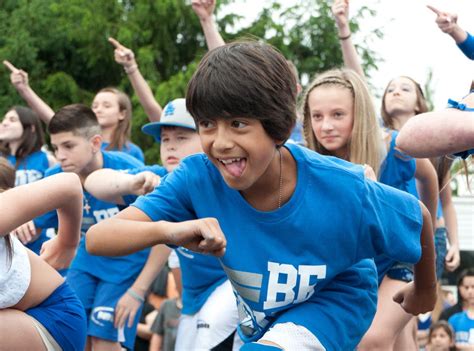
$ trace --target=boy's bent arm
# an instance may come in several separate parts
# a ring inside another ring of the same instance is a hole
[[[427,312],[433,310],[436,300],[436,285],[435,262],[435,253],[433,237],[433,233],[431,215],[425,206],[419,202],[421,208],[423,220],[423,224],[420,241],[421,245],[421,257],[414,269],[414,281],[406,286],[393,297],[394,301],[400,303],[402,307],[405,311],[414,315]]]
[[[90,254],[102,256],[120,256],[130,254],[158,244],[167,244],[185,247],[199,253],[207,253],[218,256],[224,255],[226,244],[225,238],[216,219],[212,218],[206,218],[175,223],[163,221],[153,222],[150,217],[136,207],[130,206],[111,218],[101,221],[90,228],[86,235],[86,249]]]

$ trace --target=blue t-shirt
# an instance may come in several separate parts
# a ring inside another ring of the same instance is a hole
[[[371,260],[361,260],[383,254],[395,260],[416,263],[421,255],[420,238],[422,219],[419,202],[408,194],[365,178],[363,168],[336,158],[323,156],[294,144],[285,145],[296,160],[297,172],[296,188],[289,201],[279,209],[267,212],[256,210],[238,192],[227,185],[218,170],[204,154],[190,156],[182,161],[179,167],[166,177],[155,191],[138,199],[135,205],[153,219],[176,222],[208,217],[216,218],[227,239],[226,254],[220,260],[233,286],[238,300],[240,321],[239,331],[246,341],[257,340],[273,323],[290,318],[293,323],[306,326],[329,349],[354,349],[370,324],[375,312],[375,302],[372,298],[377,290],[377,278]],[[357,302],[348,309],[345,303],[347,299]],[[369,276],[360,282],[361,272]],[[368,310],[370,315],[360,319]],[[357,289],[362,284],[365,288]]]
[[[459,49],[465,54],[465,56],[472,60],[474,60],[474,36],[473,36],[469,33],[467,33],[468,35],[466,39],[466,40],[459,44],[458,45]]]
[[[452,326],[455,333],[455,342],[463,344],[474,345],[474,320],[469,317],[466,311],[464,311],[455,314],[449,318],[448,322]]]
[[[416,173],[416,160],[412,157],[402,152],[396,148],[396,139],[399,133],[398,131],[392,130],[387,130],[391,135],[391,140],[388,152],[381,166],[379,174],[379,181],[384,184],[391,186],[395,188],[413,195],[418,199],[418,194],[416,188],[415,171]],[[381,255],[374,258],[377,269],[380,283],[387,272],[395,262],[384,255]]]
[[[104,281],[114,283],[120,283],[137,276],[143,267],[149,254],[149,250],[145,250],[129,255],[117,257],[107,257],[90,255],[86,250],[85,245],[85,234],[91,226],[103,220],[113,216],[119,212],[117,205],[102,201],[95,198],[84,190],[84,202],[83,219],[81,229],[82,237],[75,257],[70,268],[73,269],[84,271]],[[119,152],[109,152],[103,151],[103,168],[109,168],[117,170],[124,170],[138,167],[143,165],[140,161],[126,154]],[[43,228],[58,227],[58,220],[56,211],[52,211],[34,220],[36,227]],[[45,175],[48,176],[62,172],[60,165],[56,165],[48,170]]]
[[[118,151],[123,152],[132,156],[137,159],[143,163],[145,159],[144,160],[144,156],[143,152],[140,147],[135,144],[131,142],[127,142],[123,148],[122,146],[122,149],[115,148],[110,150],[106,150],[110,143],[106,142],[102,142],[101,149],[104,151]]]
[[[16,164],[17,160],[15,156],[11,155],[6,156],[9,162],[13,167],[16,167],[15,182],[15,186],[24,185],[42,179],[44,176],[46,171],[49,167],[49,160],[46,152],[40,150],[32,153]],[[51,234],[54,234],[54,228],[53,231],[44,229],[40,234],[36,240],[25,245],[28,248],[39,255],[43,243],[51,238]]]
[[[27,184],[42,179],[44,176],[45,171],[49,168],[49,161],[46,153],[40,150],[30,154],[20,161],[18,165],[16,164],[17,160],[15,156],[11,155],[8,155],[7,158],[11,165],[16,168],[16,173],[15,186]]]
[[[201,308],[215,289],[224,282],[227,278],[218,260],[214,257],[195,253],[181,247],[176,249],[180,264],[182,275],[182,285],[183,289],[182,294],[183,308],[181,313],[191,315],[197,313]],[[162,177],[168,173],[164,167],[157,165],[146,166],[126,171],[130,174],[136,174],[145,171],[150,171]],[[146,202],[144,203],[140,200],[133,204],[148,215],[155,221],[161,219],[152,217]],[[128,195],[123,197],[126,204],[133,202],[137,197],[133,195]],[[163,177],[162,181],[167,179]]]

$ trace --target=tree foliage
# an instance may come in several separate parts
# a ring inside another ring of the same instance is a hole
[[[143,135],[139,128],[148,121],[121,67],[113,60],[113,49],[106,39],[111,35],[134,51],[142,73],[149,83],[158,102],[163,105],[171,99],[184,96],[186,86],[199,60],[206,51],[206,45],[198,19],[186,0],[121,0],[99,1],[71,0],[4,0],[0,12],[0,58],[9,60],[18,67],[28,72],[31,86],[54,110],[66,104],[81,102],[89,105],[96,91],[107,86],[117,86],[132,96],[134,111],[132,139],[146,151],[147,162],[156,162],[159,155],[152,139]],[[217,11],[219,27],[226,41],[248,36],[262,38],[280,49],[287,58],[293,61],[299,70],[301,77],[312,77],[315,73],[343,64],[336,30],[328,2],[324,0],[301,0],[292,7],[282,7],[283,1],[272,1],[262,8],[255,21],[243,28],[238,26],[239,15],[231,14],[220,17],[219,12],[230,0],[219,1]],[[9,72],[5,69],[0,84],[0,102],[5,112],[9,106],[23,103],[9,82]],[[358,47],[366,72],[376,67],[377,59],[369,47]],[[365,17],[375,15],[370,9],[362,8],[353,18],[351,25],[354,34],[359,30],[359,21]],[[373,32],[374,36],[381,37],[381,32]]]

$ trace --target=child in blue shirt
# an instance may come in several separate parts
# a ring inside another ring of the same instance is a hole
[[[130,350],[133,346],[138,319],[134,320],[133,326],[120,330],[114,327],[113,322],[114,307],[117,301],[131,285],[143,267],[148,257],[148,250],[144,250],[131,255],[113,258],[92,256],[85,251],[85,240],[83,236],[75,257],[67,274],[67,280],[78,296],[85,308],[89,319],[87,333],[89,341],[94,348],[100,349],[105,346],[119,346],[119,341]],[[72,172],[77,174],[83,182],[90,173],[100,168],[126,169],[135,168],[143,165],[140,161],[124,153],[101,151],[101,130],[94,112],[87,106],[78,104],[63,107],[52,118],[48,126],[52,144],[57,158],[60,163],[47,171],[46,176],[66,172]],[[83,216],[81,230],[84,236],[90,226],[107,218],[119,212],[119,207],[115,204],[102,201],[84,191]],[[56,212],[50,212],[34,220],[37,228],[58,227]]]
[[[394,297],[405,310],[415,314],[432,309],[436,298],[432,233],[429,214],[425,207],[409,195],[366,179],[362,168],[338,159],[323,156],[294,144],[284,144],[295,122],[296,110],[296,81],[284,57],[269,45],[249,42],[237,42],[214,49],[204,57],[188,86],[186,105],[196,121],[205,155],[190,156],[150,194],[139,198],[136,203],[116,216],[93,227],[88,231],[87,244],[90,253],[112,255],[123,254],[161,243],[184,246],[192,250],[221,256],[221,263],[233,286],[239,309],[239,334],[247,344],[242,348],[318,349],[336,350],[354,349],[369,326],[375,312],[377,279],[373,262],[364,259],[384,254],[395,260],[417,263],[415,270],[415,283],[409,284]]]
[[[218,260],[211,256],[201,255],[179,247],[176,252],[179,257],[183,283],[183,313],[181,317],[176,344],[176,349],[211,349],[216,347],[235,331],[237,324],[237,311],[231,286]],[[99,170],[90,175],[85,182],[85,188],[96,197],[119,204],[129,204],[136,200],[136,196],[151,192],[159,182],[159,178],[176,169],[183,158],[190,155],[203,152],[194,121],[185,106],[185,99],[176,99],[165,105],[160,122],[152,122],[141,128],[145,133],[153,136],[159,144],[163,167],[156,165],[129,170],[125,173],[106,169]],[[157,275],[171,250],[163,245],[152,248],[149,259],[142,272],[130,289],[119,301],[116,308],[116,324],[121,326],[129,319],[133,319],[153,279]],[[204,323],[209,328],[201,328]],[[127,300],[129,306],[123,306]]]
[[[20,106],[14,106],[5,115],[0,125],[0,155],[6,157],[10,163],[16,170],[16,175],[15,186],[31,183],[43,178],[46,170],[55,163],[55,159],[42,150],[44,143],[44,136],[41,122],[37,115],[31,109]],[[48,239],[44,232],[36,235],[33,224],[31,221],[23,225],[13,231],[20,241],[36,254],[40,253],[41,244]]]

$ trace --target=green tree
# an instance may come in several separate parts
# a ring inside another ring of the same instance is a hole
[[[18,67],[28,71],[31,87],[54,109],[73,102],[90,103],[95,93],[101,88],[108,86],[116,86],[131,95],[134,108],[132,139],[144,149],[148,163],[155,162],[159,159],[158,148],[153,145],[153,139],[141,134],[141,127],[147,120],[121,67],[114,62],[113,49],[106,39],[111,35],[134,51],[142,73],[149,83],[158,102],[163,105],[171,99],[184,96],[187,83],[207,49],[197,16],[185,0],[117,0],[111,1],[59,0],[4,0],[0,12],[0,58],[9,60]],[[301,0],[292,7],[282,7],[283,1],[272,1],[262,8],[256,20],[247,27],[235,27],[239,16],[233,13],[219,18],[219,11],[231,1],[221,0],[217,6],[218,24],[225,41],[248,36],[262,38],[282,51],[286,57],[294,62],[303,78],[332,67],[343,65],[338,39],[329,4],[323,0]],[[0,81],[0,102],[4,112],[9,106],[23,103],[9,81],[7,69]],[[368,47],[362,46],[358,48],[367,73],[377,65],[376,55]],[[351,27],[355,34],[359,29],[359,21],[368,15],[373,16],[375,12],[363,7],[352,19]],[[371,34],[381,38],[381,32],[375,31]]]

